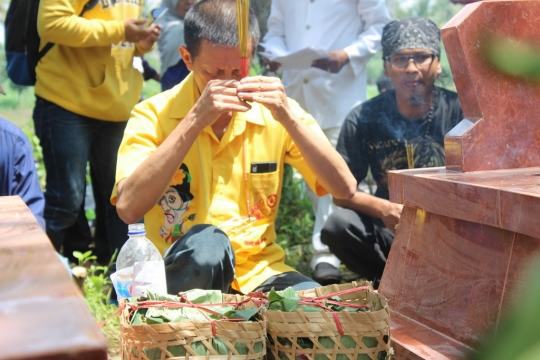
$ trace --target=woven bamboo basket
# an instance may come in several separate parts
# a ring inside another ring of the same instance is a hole
[[[318,312],[309,312],[299,309],[294,312],[287,312],[268,310],[263,314],[267,322],[268,344],[268,359],[273,360],[369,360],[390,359],[392,351],[390,345],[390,316],[386,299],[372,290],[370,283],[361,283],[353,282],[348,284],[334,285],[296,292],[303,298],[329,297],[333,294],[368,285],[369,289],[338,295],[344,303],[370,306],[370,311],[362,312],[332,312],[322,309]]]
[[[235,322],[224,320],[220,320],[200,322],[196,321],[156,324],[130,325],[129,320],[130,308],[125,308],[121,315],[120,320],[122,360],[186,359],[199,360],[205,359],[209,360],[249,360],[262,359],[266,353],[266,323],[264,319],[257,321]],[[223,294],[223,302],[242,302],[244,296]],[[216,342],[228,348],[228,354],[219,354],[214,347]],[[241,306],[243,308],[256,306],[251,301]],[[246,354],[239,354],[238,348],[248,349]],[[202,349],[205,355],[200,354]]]

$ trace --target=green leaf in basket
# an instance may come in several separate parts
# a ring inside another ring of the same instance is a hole
[[[284,299],[270,303],[269,305],[269,309],[272,310],[279,310],[287,312],[293,312],[297,310],[300,306],[298,304],[299,299],[288,299],[284,298]]]
[[[289,360],[289,358],[286,353],[279,351],[281,352],[278,352],[280,356],[280,359],[283,360]]]
[[[334,347],[334,341],[329,337],[325,336],[319,338],[319,342],[325,349],[329,349]]]
[[[141,325],[145,322],[143,320],[147,311],[147,309],[139,309],[135,311],[130,320],[130,323],[133,325]]]
[[[223,298],[223,294],[218,290],[208,290],[194,289],[179,294],[184,296],[191,302],[195,304],[216,304],[222,302]]]
[[[290,347],[292,346],[292,342],[287,338],[283,337],[277,337],[277,339],[280,345],[286,347]]]
[[[366,346],[370,348],[377,347],[378,343],[378,341],[376,338],[372,337],[364,337],[366,336],[362,337],[362,341]]]
[[[264,340],[260,341],[259,341],[255,343],[254,342],[253,349],[256,353],[258,353],[262,352],[263,348],[263,341],[266,341]]]
[[[356,340],[350,336],[344,335],[340,337],[340,341],[347,349],[355,348],[356,344]],[[370,344],[373,344],[373,340],[375,341],[375,345],[374,346],[377,346],[377,339],[373,338],[368,338],[364,337],[363,340],[366,339],[368,340],[364,341],[363,341],[369,348],[374,347]],[[359,354],[356,359],[357,360],[371,360],[371,357],[367,354]],[[345,354],[341,354],[336,357],[336,360],[348,360],[348,358]]]
[[[147,290],[147,294],[148,300],[155,301],[167,301],[178,302],[179,298],[176,296],[168,294],[163,294],[154,292],[150,290]]]
[[[322,309],[320,307],[307,305],[303,305],[299,306],[299,308],[306,312],[320,312]]]
[[[218,290],[208,290],[194,289],[182,293],[181,295],[185,295],[189,301],[195,304],[203,304],[222,303],[222,292]]]
[[[368,348],[372,348],[377,347],[378,343],[378,339],[371,337],[362,337],[362,341]],[[341,338],[341,342],[348,348],[353,348],[356,344],[356,342],[352,337],[348,336],[342,336]],[[367,354],[360,354],[357,356],[357,360],[369,360],[372,358]],[[380,351],[379,353],[379,357],[381,355]],[[346,358],[345,358],[341,360],[346,360]]]
[[[334,347],[334,341],[329,337],[325,337],[320,337],[319,339],[319,343],[326,349],[330,349]],[[315,356],[315,360],[328,360],[329,358],[330,357],[324,354],[316,354]],[[337,355],[338,357],[341,355]]]
[[[239,355],[247,355],[249,351],[249,350],[246,344],[241,342],[236,342],[234,346],[236,351],[237,351]]]
[[[213,339],[212,337],[212,345],[219,355],[228,355],[228,354],[230,350],[223,339],[214,337]],[[242,355],[247,353],[247,347],[246,350]]]
[[[276,292],[274,288],[272,288],[268,294],[268,299],[270,303],[276,301],[282,300],[283,298],[283,296],[282,296]]]
[[[355,348],[356,344],[356,341],[350,336],[346,335],[342,335],[340,338],[340,342],[342,343],[344,347],[348,349]]]
[[[239,319],[249,320],[257,314],[259,310],[258,308],[245,308],[247,309],[237,310],[233,310],[227,311],[224,315],[232,319],[236,319],[241,318]]]
[[[284,298],[301,300],[301,298],[300,297],[292,287],[289,287],[284,290],[280,291],[277,292],[282,295]]]
[[[143,348],[143,350],[146,356],[149,360],[157,360],[161,359],[161,350],[158,348]]]
[[[205,345],[200,341],[195,341],[197,342],[193,342],[191,345],[192,350],[198,355],[201,356],[206,356],[207,349]]]
[[[303,337],[305,338],[297,338],[297,344],[303,348],[306,349],[312,349],[313,347],[313,341],[312,343],[311,339],[307,338]]]
[[[181,357],[186,356],[187,352],[183,345],[176,345],[175,346],[171,346],[167,347],[167,350],[174,356]]]
[[[205,317],[205,313],[201,310],[194,308],[182,307],[184,308],[170,309],[174,311],[175,318],[171,318],[171,322],[178,322],[199,321],[207,321],[209,320]],[[206,313],[207,316],[210,315]]]
[[[167,321],[160,317],[148,317],[150,318],[146,318],[146,324],[151,325],[158,324],[162,324]]]
[[[236,342],[235,344],[235,348],[241,356],[242,355],[247,355],[249,354],[249,350],[248,346],[244,343],[240,342]],[[253,344],[253,350],[255,353],[259,353],[263,350],[263,345],[262,341],[260,341]]]
[[[208,321],[208,318],[221,319],[222,317],[218,315],[214,315],[208,312],[190,307],[181,307],[177,308],[167,307],[150,308],[146,314],[147,318],[155,319],[159,318],[166,322]],[[207,290],[193,289],[182,294],[190,301],[195,304],[209,304],[222,302],[222,293],[218,290]],[[159,294],[149,291],[148,296],[149,300],[176,302],[181,301],[178,297],[166,294]],[[208,306],[209,309],[222,314],[235,308],[232,306]]]
[[[278,300],[289,299],[294,299],[298,301],[302,300],[301,299],[300,296],[296,293],[292,287],[289,287],[284,290],[280,291],[275,291],[273,287],[268,295],[269,302],[280,301]]]
[[[165,322],[170,322],[179,321],[177,320],[176,320],[181,313],[183,309],[181,308],[174,308],[161,307],[157,308],[151,308],[147,310],[146,317],[149,318],[157,318],[161,319]]]

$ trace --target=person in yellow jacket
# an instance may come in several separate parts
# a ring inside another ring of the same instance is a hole
[[[122,245],[127,238],[127,225],[121,221],[109,200],[114,183],[117,152],[130,112],[139,99],[143,84],[142,74],[132,66],[133,57],[142,55],[151,50],[160,33],[160,27],[155,25],[144,26],[145,20],[140,18],[143,5],[142,0],[100,0],[90,9],[82,11],[89,0],[40,0],[38,16],[38,28],[42,48],[48,43],[55,43],[40,60],[36,69],[37,80],[35,85],[36,101],[33,116],[35,131],[40,140],[47,174],[44,214],[47,234],[58,252],[64,244],[66,230],[75,223],[84,198],[86,168],[88,160],[97,175],[93,181],[98,181],[101,192],[93,195],[103,198],[106,205],[107,229],[111,250]]]
[[[179,47],[182,57],[191,74],[180,84],[137,105],[133,111],[119,150],[116,187],[111,199],[125,223],[137,222],[144,217],[146,235],[164,254],[168,291],[172,294],[194,288],[230,290],[246,293],[255,290],[281,290],[289,286],[300,290],[320,285],[284,263],[284,251],[277,243],[274,225],[281,196],[283,167],[287,163],[297,168],[317,195],[330,193],[337,198],[348,199],[354,194],[356,183],[344,161],[332,147],[313,117],[308,114],[293,100],[288,99],[279,78],[260,76],[241,78],[235,0],[204,0],[197,3],[185,17],[185,46]],[[248,51],[250,65],[259,37],[258,23],[252,12],[249,23],[250,39]]]

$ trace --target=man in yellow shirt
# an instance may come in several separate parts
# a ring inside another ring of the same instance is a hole
[[[147,235],[165,255],[168,291],[172,293],[193,288],[232,289],[244,293],[256,290],[282,289],[291,286],[297,289],[314,287],[318,284],[284,264],[284,250],[274,242],[276,237],[274,225],[281,194],[283,165],[287,162],[298,169],[312,189],[320,196],[330,192],[335,198],[349,199],[355,191],[355,181],[343,160],[328,142],[315,120],[286,95],[279,78],[257,76],[241,79],[236,17],[236,4],[234,0],[203,0],[195,5],[185,18],[185,46],[179,47],[182,57],[191,73],[181,84],[136,106],[131,116],[119,151],[117,171],[117,185],[112,197],[121,218],[128,224],[144,218]],[[250,13],[249,66],[259,38],[257,18]]]
[[[65,256],[70,256],[68,249],[74,250],[66,236],[66,231],[76,222],[84,199],[87,163],[90,162],[96,175],[93,179],[99,186],[100,192],[94,194],[105,206],[107,236],[110,242],[111,254],[127,240],[127,227],[119,218],[109,199],[115,180],[116,156],[130,112],[139,99],[143,85],[142,74],[132,66],[134,56],[140,56],[151,50],[160,33],[160,27],[155,25],[144,27],[145,19],[140,19],[144,0],[117,1],[107,0],[96,1],[82,0],[40,0],[37,27],[43,48],[50,47],[36,67],[36,103],[33,115],[35,130],[43,150],[44,163],[47,171],[44,214],[47,234],[58,251],[63,247]]]

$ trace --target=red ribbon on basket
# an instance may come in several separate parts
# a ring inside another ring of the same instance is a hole
[[[340,335],[344,335],[344,331],[339,318],[339,313],[323,304],[323,300],[333,297],[364,290],[371,290],[371,288],[367,286],[363,286],[340,291],[317,297],[316,298],[301,296],[303,300],[298,303],[301,305],[307,305],[316,306],[324,309],[332,313],[337,329]],[[370,305],[361,305],[330,300],[326,300],[326,303],[334,305],[342,306],[360,309],[370,309]]]
[[[207,307],[216,306],[233,306],[237,309],[240,306],[251,300],[249,299],[245,299],[239,302],[227,302],[208,304],[195,304],[190,302],[186,297],[181,295],[179,300],[185,302],[163,301],[154,301],[150,300],[137,302],[126,302],[121,304],[116,312],[109,318],[101,322],[97,323],[97,327],[101,327],[114,318],[118,316],[128,307],[131,309],[129,315],[130,316],[138,309],[163,307],[174,308],[189,307],[198,309],[205,318],[211,323],[213,335],[215,336],[216,327],[214,322],[215,320],[208,317],[204,312],[207,312],[223,318],[223,320],[234,322],[241,322],[245,320],[241,318],[236,318],[232,319],[218,312],[212,310]]]
[[[236,310],[242,305],[250,301],[259,307],[268,304],[268,297],[261,291],[248,293],[245,299],[239,302],[228,302],[209,304],[195,304],[189,301],[185,295],[179,295],[180,302],[166,301],[146,301],[127,303],[129,302],[122,303],[114,315],[104,321],[97,323],[98,327],[101,327],[116,316],[119,316],[127,306],[131,309],[129,316],[138,309],[146,308],[165,307],[175,308],[184,307],[198,308],[206,319],[211,322],[213,336],[217,335],[216,334],[215,320],[208,317],[204,312],[219,316],[228,321],[244,321],[244,319],[231,319],[220,313],[207,308],[213,306],[234,306]],[[317,297],[300,296],[302,300],[297,303],[301,305],[315,306],[332,313],[338,332],[344,336],[344,331],[339,318],[339,313],[323,304],[325,299],[327,304],[362,309],[370,309],[370,305],[361,305],[331,300],[326,300],[329,298],[363,290],[372,290],[367,286],[362,286],[332,293]]]
[[[319,307],[331,313],[333,317],[338,331],[340,335],[344,335],[344,331],[341,323],[339,319],[339,312],[336,311],[324,305],[324,300],[332,297],[354,292],[365,290],[371,290],[371,288],[367,286],[361,286],[363,287],[358,287],[340,291],[313,298],[314,297],[300,296],[302,300],[297,303],[300,305],[306,305]],[[370,309],[370,305],[361,305],[343,302],[332,300],[326,300],[326,303],[329,304],[348,307],[360,309]],[[255,293],[251,293],[247,296],[260,296],[260,298],[268,300],[268,297],[263,294]]]

